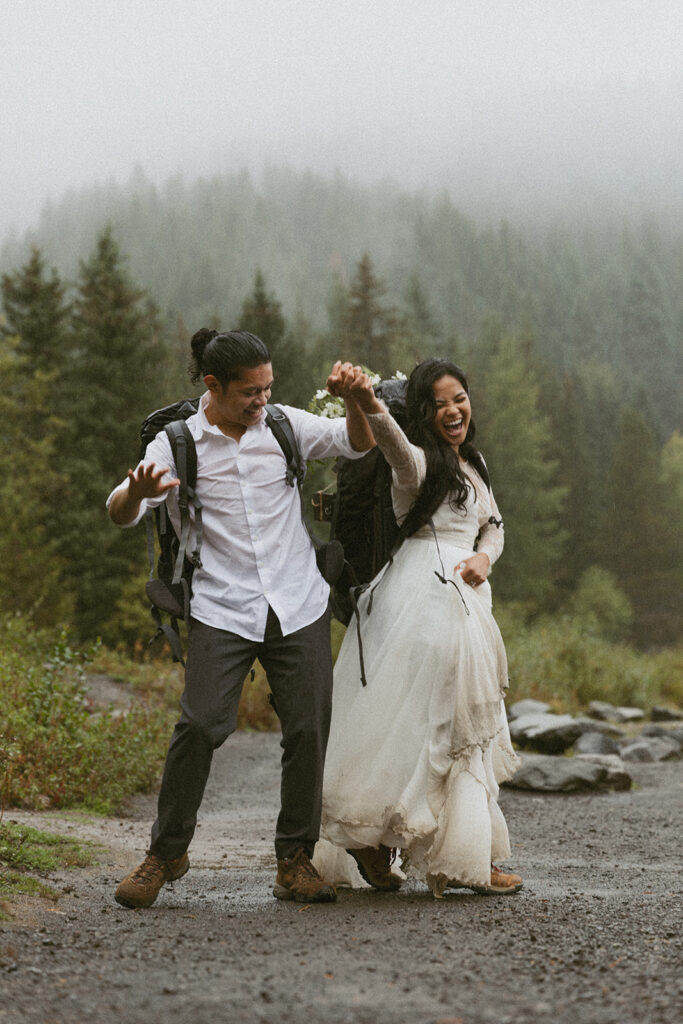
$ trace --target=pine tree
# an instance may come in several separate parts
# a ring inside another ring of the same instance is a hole
[[[0,378],[3,382],[0,415],[4,427],[0,436],[0,507],[4,510],[0,530],[0,608],[29,613],[38,624],[52,625],[62,620],[70,606],[69,588],[63,586],[64,562],[57,514],[65,499],[64,430],[68,410],[63,387],[67,354],[67,306],[64,289],[54,269],[48,274],[41,251],[34,247],[27,263],[16,271],[2,275],[2,295],[6,321],[0,336]]]
[[[62,584],[64,565],[61,539],[54,518],[55,496],[61,492],[61,479],[55,465],[55,434],[50,429],[48,375],[32,374],[28,356],[23,352],[20,338],[0,334],[0,378],[3,384],[0,394],[0,501],[2,512],[0,526],[0,612],[28,614],[38,625],[53,625],[67,618],[70,608],[69,594]],[[42,424],[41,437],[33,429],[38,422]]]
[[[393,347],[394,365],[399,366],[411,366],[426,358],[442,354],[444,342],[432,310],[427,290],[421,278],[417,273],[412,273],[404,293],[404,303],[405,313],[399,338]]]
[[[557,463],[557,480],[567,491],[560,518],[560,525],[567,538],[566,550],[572,554],[558,564],[556,577],[559,584],[570,590],[576,587],[585,570],[600,563],[600,553],[604,548],[603,527],[605,520],[605,490],[590,433],[590,418],[586,413],[586,396],[578,379],[567,374],[561,381],[547,369],[544,374],[540,405],[551,426],[552,437],[549,451]]]
[[[638,261],[629,283],[622,319],[620,338],[624,361],[632,376],[644,387],[649,398],[655,401],[653,408],[653,425],[661,437],[662,428],[668,432],[672,424],[679,421],[681,410],[681,394],[680,383],[683,372],[683,351],[666,295],[664,283],[656,264],[642,256]]]
[[[350,287],[345,331],[350,357],[354,361],[366,366],[383,376],[391,373],[392,345],[396,338],[397,319],[394,309],[385,304],[386,286],[375,274],[370,256],[365,252],[358,264]]]
[[[539,410],[539,388],[532,364],[523,344],[517,338],[503,337],[484,377],[485,388],[475,387],[477,398],[473,406],[473,419],[480,425],[475,443],[480,443],[490,471],[493,490],[505,523],[505,553],[494,569],[494,586],[497,597],[523,602],[532,609],[541,609],[553,593],[555,570],[563,552],[565,537],[559,525],[566,491],[556,482],[557,464],[549,455],[551,438],[548,421]]]
[[[255,334],[266,344],[271,355],[275,382],[273,392],[274,400],[291,405],[306,406],[316,386],[310,371],[310,366],[301,337],[289,330],[282,312],[282,306],[274,293],[268,292],[263,274],[257,268],[252,293],[244,300],[239,319],[239,327]],[[298,326],[300,331],[304,331],[305,323],[300,318]]]
[[[40,248],[34,247],[27,263],[17,271],[3,274],[1,286],[7,333],[17,335],[19,340],[19,352],[26,355],[30,372],[40,369],[44,372],[50,372],[63,366],[64,358],[64,338],[68,308],[65,298],[64,288],[54,268],[48,274]]]
[[[643,646],[673,641],[679,634],[682,617],[680,578],[681,564],[680,509],[671,490],[671,483],[662,472],[661,458],[652,428],[637,407],[623,410],[616,434],[607,486],[611,513],[611,529],[605,551],[605,566],[614,573],[635,610],[634,637]]]
[[[166,354],[159,338],[155,311],[143,293],[132,287],[110,227],[103,231],[89,260],[81,263],[73,314],[73,348],[67,387],[71,408],[68,437],[70,496],[61,514],[62,530],[74,590],[76,626],[83,635],[92,636],[108,628],[118,594],[129,573],[138,569],[144,556],[144,542],[138,531],[117,531],[109,521],[104,505],[108,493],[125,475],[127,468],[137,464],[140,422],[156,404],[157,380]]]

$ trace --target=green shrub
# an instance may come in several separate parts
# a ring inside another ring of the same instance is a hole
[[[594,566],[584,572],[574,593],[568,602],[567,609],[572,616],[585,622],[590,631],[611,640],[625,640],[629,635],[633,619],[633,610],[627,597],[620,589],[613,574],[601,568]]]
[[[567,614],[526,621],[517,608],[496,608],[496,616],[506,643],[511,684],[509,699],[516,700],[529,697],[545,701],[558,710],[576,710],[584,707],[592,700],[604,700],[617,705],[635,705],[646,709],[659,702],[680,704],[683,697],[683,651],[668,650],[655,654],[644,654],[622,643],[614,642],[601,633],[596,616]]]
[[[0,620],[0,701],[3,711],[0,739],[1,804],[33,808],[78,806],[102,813],[112,813],[130,793],[151,789],[158,776],[169,737],[171,720],[168,711],[139,700],[126,715],[112,710],[92,715],[87,707],[84,669],[88,656],[72,649],[64,631],[55,642],[46,635],[33,631],[29,622],[15,615]]]

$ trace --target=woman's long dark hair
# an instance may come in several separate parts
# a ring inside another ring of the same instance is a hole
[[[197,383],[209,374],[214,375],[223,387],[233,380],[240,379],[241,371],[246,368],[251,369],[271,361],[268,349],[264,342],[256,336],[246,331],[219,332],[202,327],[191,339],[191,359],[189,368],[192,383]]]
[[[466,376],[457,365],[445,359],[428,359],[418,364],[410,375],[406,395],[406,422],[405,431],[410,441],[423,449],[426,457],[426,477],[408,514],[401,525],[401,532],[406,537],[411,535],[428,521],[449,493],[452,508],[464,510],[469,487],[460,467],[458,453],[434,430],[434,418],[437,410],[433,387],[435,382],[445,376],[451,376],[458,380],[469,396],[469,388]],[[460,455],[466,460],[478,454],[473,442],[476,429],[471,418],[465,439],[460,446]]]

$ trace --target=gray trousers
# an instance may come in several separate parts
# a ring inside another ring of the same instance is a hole
[[[186,852],[193,835],[214,752],[236,728],[238,706],[244,682],[254,660],[258,658],[267,674],[282,729],[281,808],[276,825],[275,848],[277,858],[289,858],[302,846],[311,857],[319,835],[324,761],[331,712],[332,672],[328,610],[314,623],[283,638],[277,617],[270,608],[263,642],[251,641],[192,619],[189,634],[185,687],[181,700],[181,715],[170,740],[158,802],[158,816],[153,826],[150,852],[163,859],[174,859]]]

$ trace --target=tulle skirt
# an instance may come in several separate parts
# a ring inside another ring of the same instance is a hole
[[[490,863],[510,857],[508,830],[497,802],[500,782],[512,776],[519,762],[511,744],[503,702],[507,682],[507,662],[502,638],[491,611],[491,593],[488,581],[473,589],[451,574],[456,563],[472,554],[439,537],[439,552],[433,539],[412,538],[405,542],[375,588],[370,615],[367,594],[361,599],[361,637],[368,686],[361,686],[359,651],[354,619],[347,630],[335,669],[332,723],[325,768],[321,838],[313,861],[326,879],[341,885],[358,884],[358,872],[344,849],[383,845],[400,848],[403,868],[409,875],[424,879],[438,897],[450,882],[482,886],[490,881]],[[441,560],[445,567],[444,577],[457,583],[441,582],[434,570],[441,571]]]

